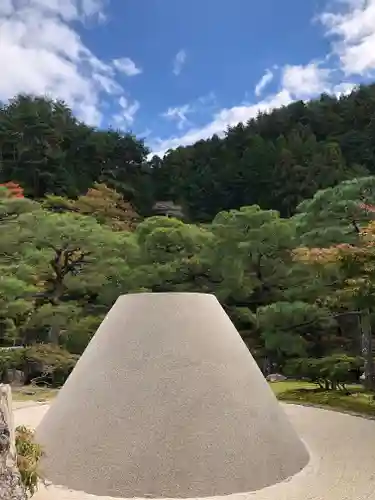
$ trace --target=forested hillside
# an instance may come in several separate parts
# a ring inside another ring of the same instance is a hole
[[[77,121],[65,105],[40,98],[20,97],[2,107],[0,115],[0,299],[0,346],[25,346],[26,352],[0,355],[0,371],[23,365],[26,356],[41,373],[47,365],[53,384],[63,381],[118,295],[133,292],[196,291],[214,293],[237,326],[243,338],[264,370],[285,369],[319,380],[322,359],[329,364],[329,373],[343,373],[357,380],[363,367],[363,342],[371,341],[371,327],[375,319],[375,166],[375,140],[372,133],[375,104],[375,87],[367,87],[340,99],[323,96],[319,102],[296,103],[228,131],[223,139],[216,138],[168,153],[165,158],[147,162],[147,148],[132,135],[93,129]],[[186,220],[150,215],[156,200],[170,200],[182,206]]]
[[[37,200],[48,194],[60,195],[74,198],[85,193],[95,183],[104,183],[115,189],[134,205],[140,215],[150,215],[156,201],[172,201],[183,208],[186,220],[193,222],[210,222],[219,211],[257,204],[263,208],[278,210],[283,217],[293,215],[298,204],[320,189],[333,186],[344,180],[365,175],[375,175],[375,85],[361,87],[349,95],[338,98],[326,95],[317,100],[306,103],[300,101],[256,118],[228,130],[223,138],[216,137],[168,152],[163,159],[157,157],[147,160],[149,152],[146,146],[132,135],[112,130],[97,130],[78,121],[67,106],[60,102],[52,102],[45,99],[20,96],[0,108],[0,183],[11,181],[17,182],[24,188],[26,196]]]
[[[317,190],[332,186],[343,180],[361,175],[375,174],[375,85],[361,87],[348,96],[336,97],[324,95],[318,100],[305,103],[300,101],[267,114],[263,114],[245,124],[240,124],[228,130],[222,140],[216,136],[187,147],[181,147],[167,153],[163,160],[156,157],[152,160],[154,184],[157,198],[174,200],[183,205],[187,216],[194,221],[210,221],[219,211],[255,204],[265,208],[278,210],[282,216],[291,216],[301,201],[312,196]]]
[[[74,198],[85,193],[95,182],[105,183],[114,188],[128,200],[133,202],[139,211],[146,214],[150,211],[153,201],[149,168],[146,161],[148,150],[143,143],[130,134],[125,134],[112,130],[98,130],[88,126],[76,119],[69,108],[64,103],[26,96],[20,96],[0,108],[0,183],[12,181],[21,185],[27,197],[39,200],[49,194],[59,195]]]

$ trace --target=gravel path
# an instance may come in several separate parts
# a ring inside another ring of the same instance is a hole
[[[252,493],[230,495],[224,500],[375,500],[375,421],[320,409],[289,405],[284,405],[285,410],[299,434],[309,449],[311,457],[310,463],[303,471],[284,482]],[[109,497],[97,497],[80,492],[72,492],[54,487],[42,488],[33,498],[33,500],[116,500]],[[35,428],[48,409],[48,405],[39,404],[30,406],[15,407],[15,425],[26,425]],[[222,497],[212,497],[217,499]]]

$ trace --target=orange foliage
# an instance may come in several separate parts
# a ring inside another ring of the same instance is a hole
[[[296,248],[293,252],[293,256],[295,260],[300,262],[307,263],[326,264],[336,262],[339,256],[339,249],[337,245],[332,247],[324,248],[314,248],[302,247]]]
[[[363,231],[360,233],[361,239],[367,246],[373,246],[375,243],[375,221],[371,221]]]
[[[0,183],[0,187],[4,187],[7,188],[10,194],[9,197],[12,198],[24,198],[24,191],[22,187],[18,184],[12,181],[9,181],[9,182],[1,184]]]
[[[371,251],[375,251],[375,221],[371,221],[360,233],[359,238],[358,245],[354,245],[345,243],[338,244],[327,248],[317,248],[299,247],[293,251],[293,257],[298,261],[306,263],[325,264],[333,263],[341,259],[351,256],[359,261],[365,261]]]
[[[74,209],[84,214],[93,216],[101,223],[108,224],[114,231],[133,231],[136,227],[139,220],[139,216],[134,209],[131,203],[123,199],[121,194],[110,188],[104,184],[96,184],[84,195],[79,197],[73,204]]]

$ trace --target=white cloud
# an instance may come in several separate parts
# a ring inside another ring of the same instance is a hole
[[[0,0],[0,66],[2,70],[0,81],[0,100],[5,101],[20,93],[28,93],[62,99],[70,105],[80,118],[90,124],[98,125],[101,121],[101,107],[102,97],[106,95],[121,95],[123,90],[116,80],[113,66],[97,58],[84,43],[73,27],[72,21],[84,23],[91,19],[98,20],[103,19],[106,0]]]
[[[151,145],[151,147],[155,154],[162,156],[169,149],[175,148],[179,146],[185,146],[210,137],[215,134],[222,135],[227,127],[236,125],[240,122],[244,122],[256,116],[260,112],[265,112],[281,106],[288,104],[293,100],[288,92],[283,90],[270,98],[254,104],[246,104],[229,108],[223,109],[214,115],[213,120],[205,126],[201,128],[192,128],[187,133],[182,136],[177,136],[166,139],[168,140],[155,139]]]
[[[328,2],[331,8],[318,17],[331,41],[330,51],[322,61],[311,61],[303,65],[286,65],[281,68],[281,76],[279,92],[252,104],[246,103],[216,112],[208,123],[201,128],[193,127],[184,134],[174,136],[164,140],[155,139],[150,146],[160,154],[164,154],[168,149],[191,144],[199,140],[207,138],[215,134],[222,135],[226,128],[241,122],[245,122],[259,112],[286,105],[295,100],[305,100],[316,97],[324,92],[339,96],[348,94],[356,87],[355,76],[366,78],[375,76],[375,0],[333,0]],[[255,88],[255,95],[259,97],[267,84],[271,81],[271,70],[267,70]]]
[[[173,66],[173,73],[177,76],[179,76],[186,61],[187,55],[186,51],[182,48],[176,55],[174,59]]]
[[[66,21],[80,20],[84,21],[89,18],[97,16],[99,18],[104,15],[104,9],[107,2],[106,0],[22,0],[1,0],[1,3],[12,4],[12,8],[15,12],[29,7],[30,11],[37,10],[44,15],[47,14],[57,16]]]
[[[202,96],[197,99],[198,104],[206,106],[209,105],[215,104],[216,102],[216,96],[214,92],[212,91],[207,94]]]
[[[177,121],[177,128],[180,130],[184,128],[189,122],[187,118],[187,115],[192,113],[194,110],[191,104],[186,104],[179,107],[173,107],[175,108],[170,107],[167,111],[162,114],[162,118],[163,117],[167,119]]]
[[[343,82],[333,86],[332,93],[338,97],[343,96],[349,95],[354,89],[357,86],[353,83],[349,82]]]
[[[334,52],[339,58],[341,69],[348,75],[370,75],[375,69],[375,0],[341,0],[341,7],[336,2],[336,10],[324,12],[319,18],[327,30],[327,34],[333,38],[333,48]]]
[[[136,65],[132,59],[128,58],[121,58],[119,59],[115,59],[113,62],[114,67],[119,71],[123,73],[127,76],[135,76],[141,73],[142,73],[142,69],[136,66]]]
[[[0,16],[5,16],[10,15],[13,11],[13,9],[12,0],[2,0],[0,4]]]
[[[138,134],[137,135],[138,137],[143,139],[144,140],[148,138],[152,133],[152,130],[148,128],[147,128]]]
[[[302,65],[297,65],[293,66],[289,65],[285,66],[282,71],[282,85],[291,95],[297,99],[305,99],[323,92],[329,92],[331,87],[330,78],[331,74],[331,70],[326,68],[320,67],[318,63],[312,62],[304,66]]]
[[[279,91],[255,103],[244,103],[238,106],[223,109],[215,113],[211,121],[206,125],[200,128],[192,128],[182,135],[176,135],[165,140],[155,139],[149,147],[157,154],[163,156],[167,150],[181,146],[185,146],[210,137],[214,134],[222,136],[227,128],[236,125],[241,122],[246,122],[261,112],[266,112],[279,107],[288,105],[295,100],[306,100],[317,96],[324,92],[340,95],[349,93],[355,86],[352,82],[335,83],[332,79],[333,71],[320,66],[317,62],[311,62],[306,65],[287,65],[281,69],[281,79]]]
[[[330,92],[339,95],[349,91],[355,86],[349,82],[334,85],[330,79],[332,71],[322,67],[316,62],[312,62],[306,65],[287,65],[281,69],[281,86],[278,92],[254,103],[245,103],[241,105],[223,109],[215,113],[211,121],[202,128],[192,128],[181,136],[171,137],[165,140],[157,139],[151,144],[151,148],[159,155],[163,155],[168,149],[191,144],[199,140],[208,138],[215,134],[221,136],[228,127],[234,126],[241,122],[246,122],[261,112],[266,112],[279,107],[287,105],[296,100],[305,100],[316,96],[323,92]]]
[[[188,115],[206,113],[211,112],[215,109],[217,109],[216,97],[215,93],[211,91],[209,93],[199,97],[189,103],[179,106],[173,107],[169,107],[161,116],[166,119],[176,123],[178,130],[182,130],[188,126],[192,125],[191,120],[188,119]]]
[[[104,8],[110,0],[81,0],[82,5],[82,9],[85,13],[86,16],[93,16],[97,15],[99,21],[104,21],[106,17],[104,12]],[[56,0],[62,3],[66,3],[66,0]]]
[[[263,90],[271,83],[274,77],[274,73],[270,70],[268,68],[257,84],[254,91],[255,95],[258,97],[262,94]]]
[[[129,98],[117,80],[117,70],[131,76],[142,72],[130,58],[121,58],[108,62],[101,60],[86,46],[74,27],[78,22],[86,24],[89,20],[99,21],[105,18],[104,7],[108,0],[0,0],[0,66],[2,70],[0,81],[0,100],[6,100],[19,93],[45,94],[65,100],[70,105],[80,118],[91,124],[99,125],[102,117],[101,110],[107,98],[116,99],[118,109],[112,120],[120,127],[128,127],[133,123],[140,106],[138,102]],[[354,85],[351,81],[350,75],[371,75],[375,70],[375,0],[333,0],[335,6],[319,17],[331,42],[331,55],[323,62],[311,61],[303,65],[286,65],[280,69],[281,78],[278,91],[265,97],[258,102],[244,102],[239,105],[217,111],[216,101],[210,110],[212,117],[205,126],[200,128],[189,125],[188,115],[205,105],[205,112],[209,111],[206,103],[215,101],[214,96],[201,98],[191,104],[168,109],[164,114],[165,118],[176,121],[178,130],[191,126],[185,133],[181,132],[165,140],[157,139],[152,140],[153,149],[162,153],[168,148],[190,144],[198,140],[217,134],[221,135],[226,128],[253,117],[260,111],[266,111],[299,99],[308,99],[326,91],[339,95],[350,92]],[[255,96],[260,97],[274,75],[274,70],[269,69],[255,87]],[[174,59],[173,72],[177,77],[181,72],[187,57],[186,50],[180,50]]]
[[[120,111],[114,115],[113,120],[116,125],[121,128],[126,128],[133,124],[135,116],[139,109],[141,104],[137,101],[130,102],[125,96],[121,96],[118,102],[119,108],[120,106]]]

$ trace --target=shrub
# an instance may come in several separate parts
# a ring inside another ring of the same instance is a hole
[[[1,184],[0,183],[0,187],[5,188],[6,188],[9,194],[8,195],[9,198],[24,198],[24,191],[22,187],[18,184],[12,181],[11,181]]]
[[[79,357],[72,354],[61,347],[49,344],[40,344],[25,349],[23,356],[22,369],[24,371],[26,380],[38,384],[46,384],[56,388],[63,385],[73,369]]]
[[[8,383],[8,374],[9,370],[22,370],[21,365],[22,367],[24,353],[24,349],[0,349],[0,382],[4,383]]]
[[[83,353],[95,332],[98,328],[103,319],[103,316],[97,316],[87,315],[76,322],[70,325],[68,332],[63,341],[64,347],[70,352],[79,355]]]
[[[59,387],[64,384],[74,367],[78,359],[78,356],[70,353],[64,349],[58,346],[50,344],[40,344],[29,347],[20,349],[8,349],[0,350],[0,381],[7,382],[7,371],[15,369],[24,372],[26,383],[32,383],[49,385],[53,387]]]
[[[25,427],[17,427],[16,432],[15,440],[17,456],[17,464],[20,472],[22,483],[28,495],[33,496],[37,490],[40,477],[38,470],[39,462],[43,455],[42,448],[34,440],[34,433]]]
[[[332,355],[332,356],[321,358],[302,358],[293,360],[287,363],[285,368],[285,372],[288,376],[303,379],[307,379],[312,382],[316,383],[322,388],[328,390],[341,389],[345,390],[345,385],[351,383],[358,382],[360,375],[363,370],[363,358],[344,355]]]

